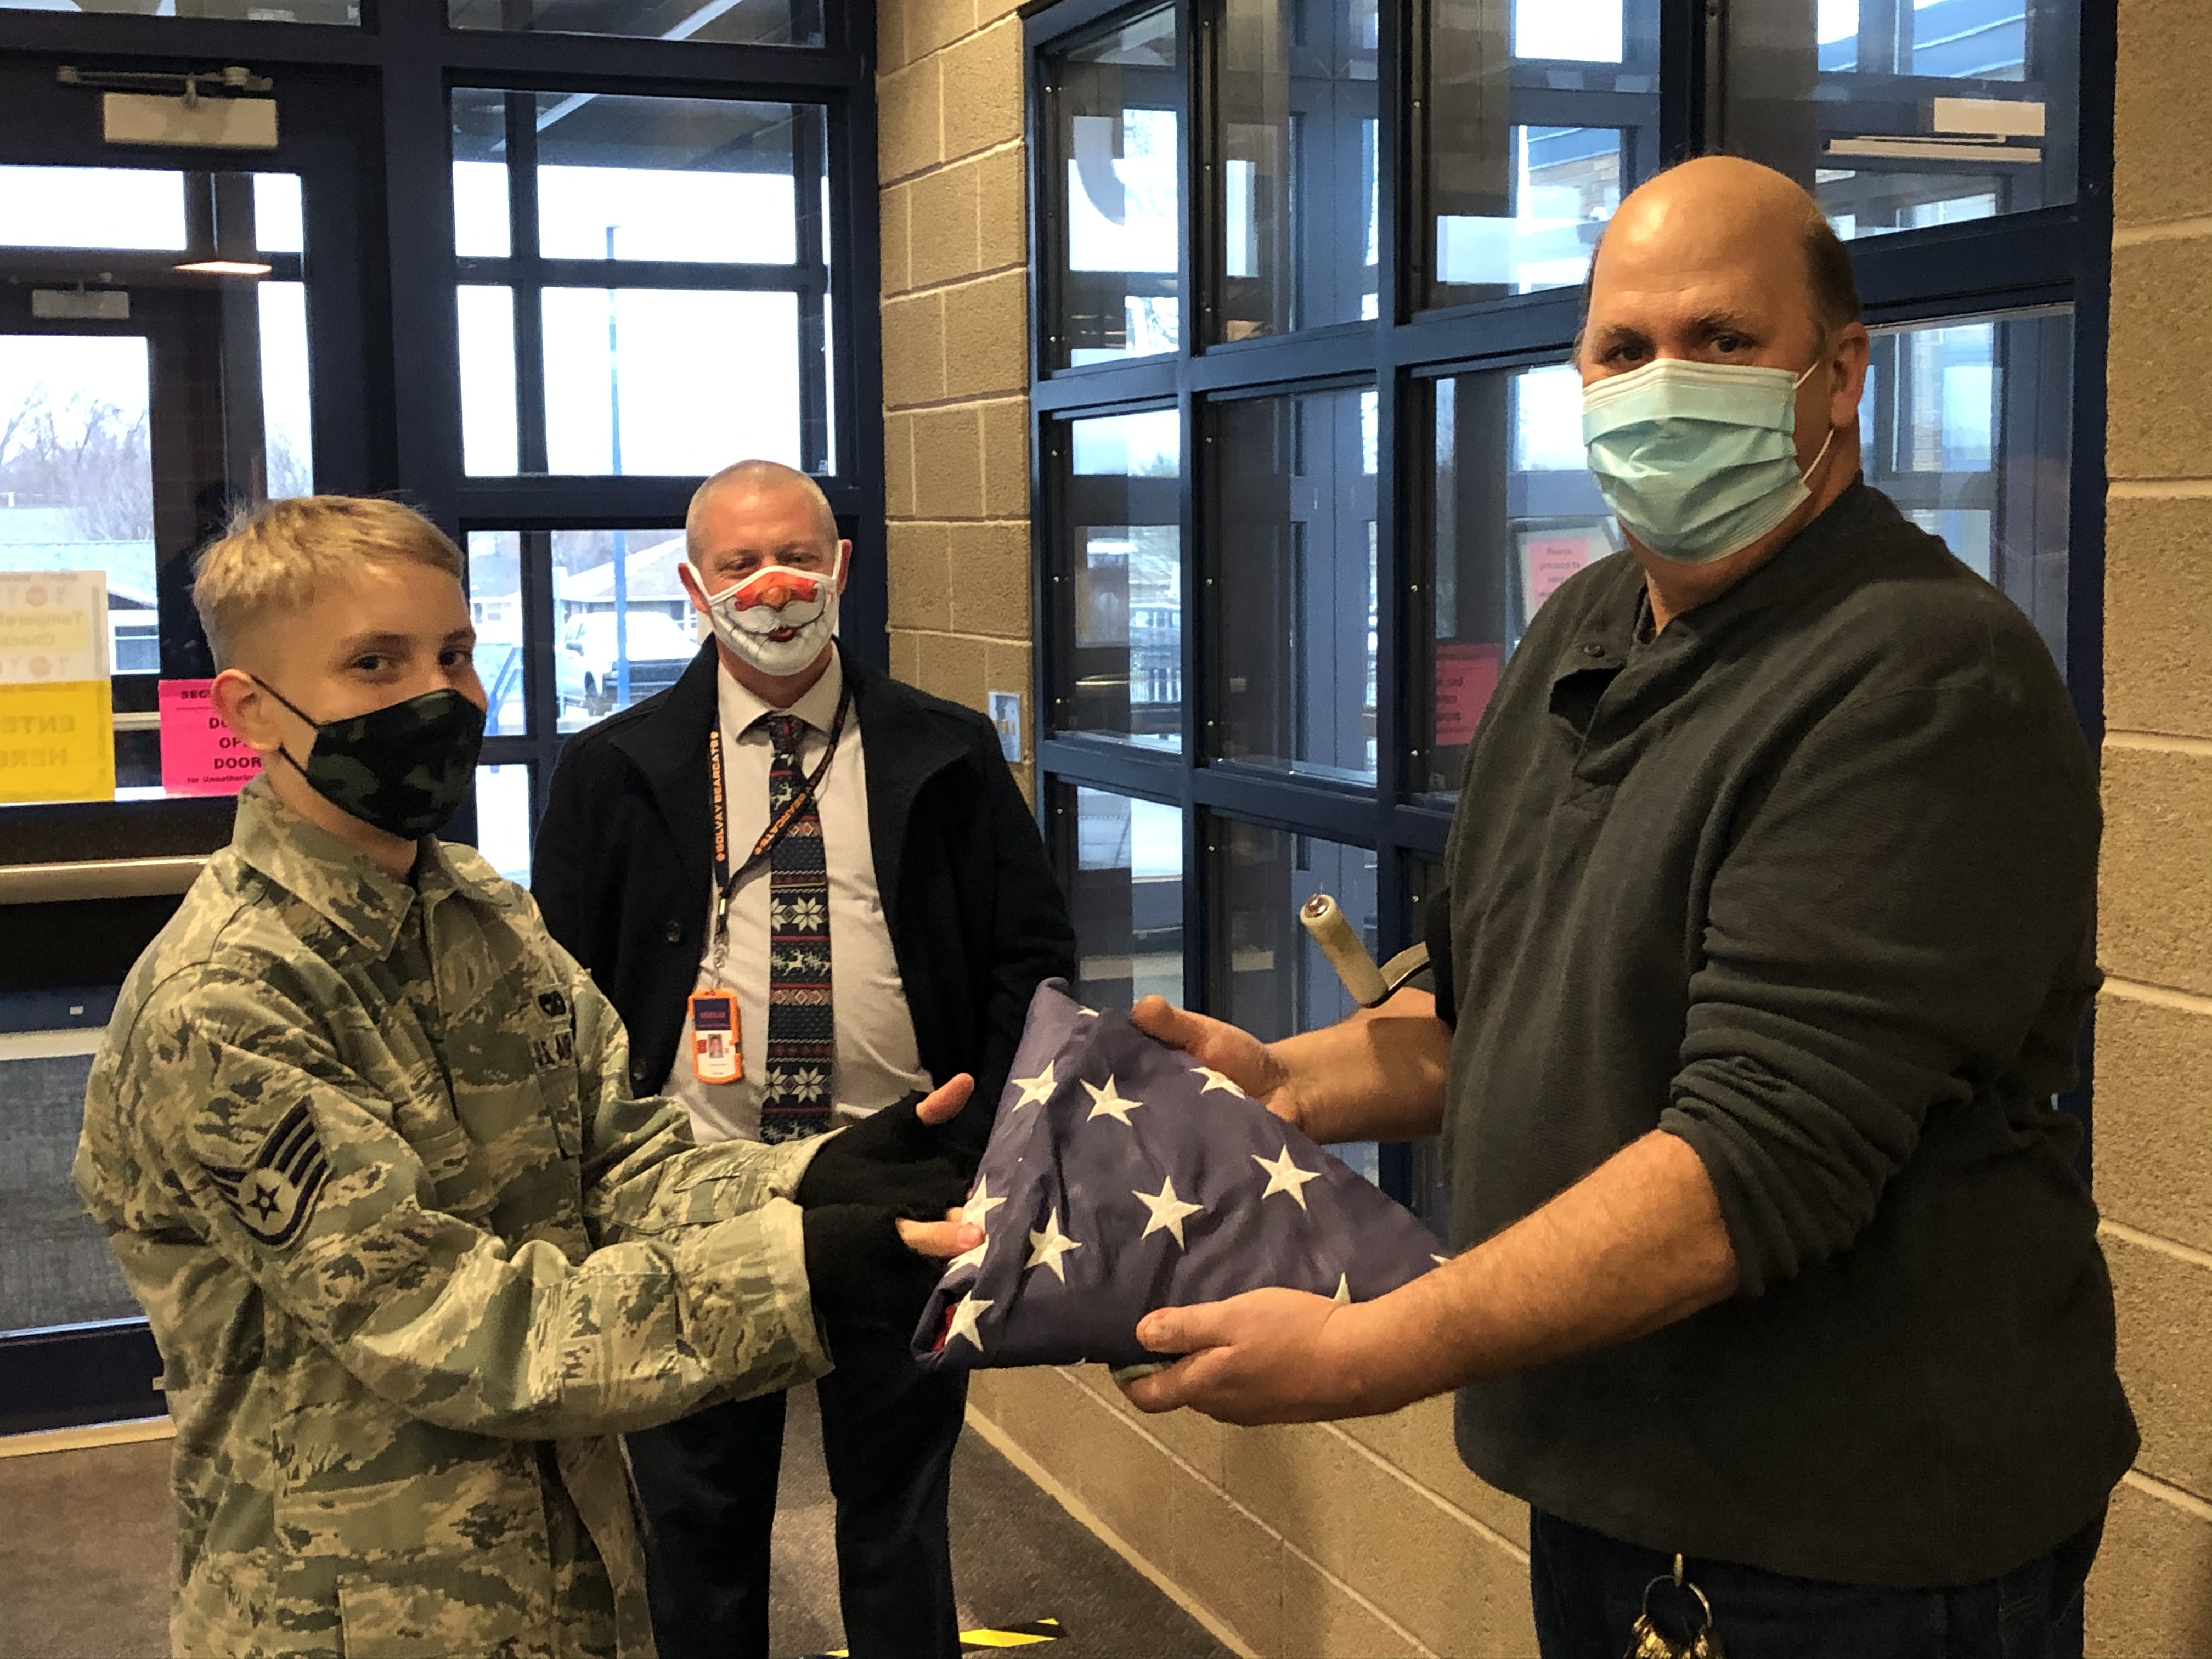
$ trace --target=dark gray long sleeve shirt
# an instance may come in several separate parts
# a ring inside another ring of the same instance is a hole
[[[2112,1303],[2090,1199],[2071,1169],[2079,1131],[2051,1098],[2074,1081],[2075,1033],[2094,988],[2094,902],[2100,820],[2094,765],[2045,645],[2013,605],[1861,483],[1737,586],[1638,644],[1642,573],[1625,555],[1583,572],[1550,599],[1510,664],[1473,746],[1448,854],[1455,1034],[1444,1133],[1455,1244],[1474,1243],[1528,1213],[1655,1127],[1686,1139],[1711,1175],[1741,1273],[1736,1297],[1650,1336],[1464,1389],[1457,1437],[1470,1468],[1546,1510],[1641,1545],[1828,1580],[1904,1586],[1965,1584],[2008,1571],[2086,1524],[2134,1456],[2136,1430],[2115,1371]]]

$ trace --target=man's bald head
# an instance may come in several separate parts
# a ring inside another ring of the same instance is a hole
[[[1848,487],[1859,471],[1859,410],[1870,349],[1845,253],[1806,191],[1778,172],[1739,158],[1706,157],[1674,167],[1632,192],[1613,217],[1594,259],[1575,360],[1587,394],[1607,380],[1652,369],[1662,410],[1683,381],[1660,366],[1672,362],[1784,373],[1793,382],[1791,417],[1798,471],[1808,494],[1800,507],[1768,535],[1707,563],[1677,567],[1633,541],[1655,586],[1655,611],[1698,605],[1756,565]],[[1773,383],[1756,378],[1729,383],[1749,389]]]
[[[796,498],[805,502],[823,545],[833,549],[839,538],[834,512],[816,479],[784,464],[762,459],[745,459],[722,469],[704,482],[690,501],[686,522],[687,552],[695,566],[713,549],[702,544],[702,531],[713,515],[724,507],[743,510],[747,497]]]
[[[1824,340],[1859,319],[1861,307],[1849,252],[1808,191],[1773,168],[1735,156],[1705,156],[1676,165],[1644,183],[1620,204],[1600,240],[1584,286],[1583,310],[1586,330],[1609,250],[1662,259],[1717,256],[1757,268],[1770,277],[1801,284],[1808,315]],[[1785,276],[1779,266],[1786,260],[1796,267]]]

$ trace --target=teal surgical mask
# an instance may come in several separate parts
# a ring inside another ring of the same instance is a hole
[[[1796,390],[1826,361],[1825,354],[1794,379],[1788,370],[1662,358],[1632,372],[1598,381],[1584,389],[1583,428],[1588,461],[1603,496],[1626,531],[1654,554],[1680,563],[1700,564],[1727,557],[1773,531],[1809,497],[1796,458],[1794,410]],[[1817,469],[1833,437],[1832,427],[1812,466]]]

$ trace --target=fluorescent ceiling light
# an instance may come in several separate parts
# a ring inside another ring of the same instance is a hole
[[[261,276],[272,273],[273,266],[268,264],[218,259],[177,264],[174,269],[180,271],[221,275]]]

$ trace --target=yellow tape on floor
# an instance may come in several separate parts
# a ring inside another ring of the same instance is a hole
[[[1000,1629],[988,1629],[962,1632],[963,1650],[991,1650],[1024,1647],[1059,1639],[1064,1633],[1056,1620],[1044,1619],[1026,1625]]]
[[[1058,1640],[1066,1634],[1056,1619],[1048,1618],[1018,1626],[963,1632],[960,1638],[963,1653],[1025,1647]],[[849,1650],[837,1650],[823,1655],[810,1656],[808,1659],[849,1659]]]

